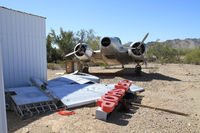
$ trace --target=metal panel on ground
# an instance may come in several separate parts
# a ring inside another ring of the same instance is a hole
[[[46,82],[42,82],[41,80],[36,78],[32,78],[31,81],[33,86],[20,87],[14,88],[10,88],[6,89],[6,92],[10,94],[9,97],[11,100],[11,106],[18,115],[22,118],[28,117],[37,114],[43,113],[49,111],[54,111],[60,109],[64,107],[71,108],[80,106],[96,102],[103,95],[109,91],[113,89],[114,89],[116,84],[99,84],[99,78],[95,76],[83,73],[71,73],[73,74],[68,74],[61,77],[56,78]],[[133,84],[129,87],[129,89],[127,93],[133,93],[144,91],[144,89]]]
[[[109,91],[115,88],[115,84],[99,84],[94,82],[93,84],[87,84],[87,82],[84,84],[77,84],[79,83],[74,84],[74,83],[78,76],[76,75],[74,75],[74,77],[70,79],[68,78],[70,74],[68,74],[61,77],[51,80],[47,82],[47,89],[48,89],[59,99],[69,108],[77,107],[83,105],[89,104],[94,102],[98,99],[103,95]],[[144,91],[144,88],[142,88],[133,84],[130,87],[130,92],[132,93]],[[81,77],[87,79],[87,76],[83,77]],[[95,76],[90,75],[90,76],[95,77]]]
[[[10,88],[28,85],[28,80],[32,77],[36,77],[46,82],[47,76],[47,66],[46,51],[46,47],[45,18],[38,16],[25,13],[6,8],[0,6],[0,42],[2,46],[2,60],[4,76],[4,82],[5,88]]]
[[[48,86],[52,87],[53,86],[57,86],[69,84],[84,84],[95,83],[99,83],[100,79],[97,77],[89,74],[78,72],[73,72],[75,73],[67,74],[62,76],[51,80],[46,82],[48,85]]]
[[[12,108],[20,118],[24,118],[32,116],[35,114],[38,114],[50,111],[54,111],[58,109],[59,109],[53,99],[53,98],[46,95],[42,89],[36,86],[28,86],[24,87],[21,87],[5,89],[8,94],[9,92],[14,94],[9,95],[10,101],[10,105]]]
[[[5,102],[4,87],[3,77],[2,64],[2,60],[1,56],[2,58],[1,53],[2,53],[1,50],[1,42],[0,44],[0,133],[7,133],[7,128],[6,115]]]
[[[13,95],[11,96],[13,100],[14,100],[17,105],[22,105],[36,103],[47,101],[52,101],[53,99],[49,97],[45,94],[38,88],[34,86],[29,86],[25,87],[11,88],[8,89],[8,91],[9,91],[13,92],[12,91],[16,93],[16,95]]]

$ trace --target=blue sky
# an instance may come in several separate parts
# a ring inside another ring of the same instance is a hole
[[[60,27],[68,31],[68,30],[77,31],[81,29],[94,29],[97,35],[102,36],[116,36],[120,37],[123,43],[131,41],[135,41],[142,40],[143,37],[148,31],[150,34],[147,41],[154,41],[158,39],[162,41],[178,38],[182,39],[187,38],[200,38],[200,0],[0,0],[0,5],[3,6],[14,9],[42,16],[47,17],[46,24],[46,32],[49,33],[50,29],[54,29],[58,32]]]

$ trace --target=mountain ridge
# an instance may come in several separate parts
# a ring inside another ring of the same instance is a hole
[[[180,39],[167,40],[162,42],[157,42],[163,44],[165,43],[173,47],[174,48],[178,49],[183,48],[188,48],[193,49],[199,47],[200,47],[200,38],[186,38],[182,40]],[[150,41],[152,42],[148,42],[147,45],[152,45],[156,43],[156,41]]]

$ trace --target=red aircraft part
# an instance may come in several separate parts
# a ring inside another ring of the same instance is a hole
[[[129,88],[127,86],[119,85],[115,85],[115,89],[125,89],[123,90],[128,91]]]
[[[129,88],[132,84],[132,81],[126,80],[124,80],[119,83],[124,83],[128,84]]]
[[[124,94],[120,93],[113,91],[109,91],[104,95],[109,96],[115,96],[119,98],[119,101],[122,97],[123,95]]]
[[[101,109],[105,112],[112,112],[113,111],[115,107],[115,103],[114,102],[104,101],[103,100],[101,107]]]
[[[122,82],[118,83],[118,85],[123,86],[127,88],[129,88],[129,84],[127,83],[120,83]]]
[[[97,102],[97,106],[100,106],[102,110],[102,111],[107,112],[112,112],[114,110],[115,106],[119,105],[118,104],[118,101],[124,96],[126,91],[128,91],[128,90],[132,84],[132,82],[128,80],[124,80],[120,82],[119,81],[118,85],[115,85],[115,89],[112,90],[107,92],[103,97],[102,95],[101,99],[98,99]]]
[[[124,97],[125,93],[125,90],[123,89],[113,89],[112,91],[120,93],[122,93]]]
[[[100,106],[100,108],[103,101],[102,99],[98,99],[97,102],[97,106]]]
[[[115,96],[107,96],[105,95],[100,98],[104,101],[107,101],[112,102],[116,105],[118,105],[119,98]]]
[[[58,110],[58,114],[63,115],[72,115],[76,113],[73,111],[68,111],[64,109],[59,111]]]

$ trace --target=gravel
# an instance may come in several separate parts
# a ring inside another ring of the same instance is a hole
[[[143,104],[177,111],[190,114],[188,117],[183,116],[146,108],[130,106],[130,111],[126,113],[116,111],[112,112],[107,121],[107,122],[95,119],[95,114],[96,106],[87,106],[74,109],[76,115],[66,116],[62,116],[55,112],[37,116],[24,120],[20,120],[13,112],[7,111],[8,125],[8,132],[25,133],[47,133],[51,132],[58,133],[64,133],[71,132],[75,133],[82,132],[92,133],[94,132],[103,133],[107,132],[111,133],[134,132],[140,133],[157,132],[200,132],[200,66],[196,65],[176,64],[167,64],[163,65],[150,63],[147,68],[143,69],[142,77],[106,77],[101,76],[100,83],[116,83],[123,79],[131,80],[137,85],[145,88],[145,91],[138,96],[137,101],[139,101]],[[116,66],[111,69],[106,69],[102,67],[91,67],[90,72],[113,72],[122,71],[120,66]],[[48,80],[58,76],[54,73],[64,72],[64,70],[48,70]],[[126,65],[124,72],[132,73],[134,67],[133,65]]]

